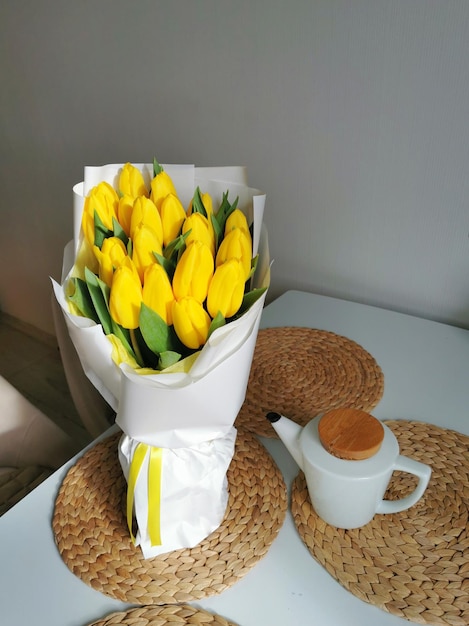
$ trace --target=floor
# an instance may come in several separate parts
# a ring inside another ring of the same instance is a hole
[[[44,333],[4,313],[0,313],[0,374],[37,407],[72,437],[80,448],[90,442],[90,437],[83,426],[75,408],[69,392],[55,337]]]

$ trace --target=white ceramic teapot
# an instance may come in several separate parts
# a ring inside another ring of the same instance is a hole
[[[397,513],[414,505],[422,496],[428,484],[431,473],[430,467],[400,454],[397,440],[391,430],[374,417],[359,409],[335,409],[315,418],[303,428],[280,414],[272,412],[267,413],[267,418],[305,475],[308,490],[312,504],[317,514],[326,522],[336,527],[348,529],[361,527],[370,522],[376,513]],[[392,475],[397,470],[413,474],[418,477],[418,484],[412,493],[398,500],[382,500]]]

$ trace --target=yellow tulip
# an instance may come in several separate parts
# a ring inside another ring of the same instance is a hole
[[[207,213],[207,216],[210,220],[210,216],[213,212],[213,202],[211,197],[210,194],[206,193],[201,193],[201,196],[204,207],[205,208]]]
[[[239,209],[235,209],[228,217],[225,223],[225,235],[229,232],[235,228],[239,228],[243,229],[250,235],[249,227],[247,221],[245,214]]]
[[[130,258],[126,256],[119,267],[115,271],[111,287],[109,305],[110,313],[115,322],[127,329],[134,329],[138,327],[142,296],[142,288],[139,276],[134,264]]]
[[[93,247],[94,252],[99,264],[99,277],[109,286],[111,286],[113,277],[114,270],[120,265],[127,254],[125,246],[121,239],[114,237],[109,237],[104,240],[101,249],[96,246]]]
[[[212,226],[204,215],[200,213],[193,213],[185,219],[182,228],[182,235],[190,231],[191,231],[185,241],[187,245],[196,240],[201,241],[207,245],[211,251],[213,256],[215,252],[215,238]]]
[[[163,229],[160,215],[154,203],[149,198],[139,197],[134,200],[130,224],[130,237],[134,240],[136,228],[143,224],[148,227],[151,228],[158,238],[160,249],[163,242]]]
[[[183,206],[177,196],[170,193],[165,198],[160,205],[160,210],[163,232],[163,244],[166,246],[179,235],[183,223],[186,217],[186,213]]]
[[[174,301],[172,309],[174,329],[178,337],[183,344],[189,348],[194,349],[198,349],[206,342],[211,322],[210,317],[199,301],[191,297],[187,297]]]
[[[113,218],[117,219],[118,196],[115,190],[106,182],[101,182],[90,191],[89,195],[85,198],[82,219],[82,226],[85,238],[92,247],[95,242],[95,233],[94,216],[96,211],[104,226],[109,230],[113,230]]]
[[[174,296],[169,278],[165,270],[159,263],[151,264],[144,272],[143,297],[143,302],[158,314],[168,325],[172,325],[172,305],[174,301]]]
[[[136,267],[140,279],[143,283],[145,269],[155,263],[157,263],[154,253],[162,254],[162,248],[159,237],[152,228],[144,223],[140,223],[136,228],[133,235],[132,258]]]
[[[130,236],[130,225],[134,202],[134,198],[128,195],[123,195],[119,200],[117,210],[117,218],[122,228],[128,237]]]
[[[177,193],[171,178],[165,171],[161,171],[152,179],[151,184],[151,192],[150,197],[157,207],[159,210],[162,202],[169,194],[171,194],[177,197]]]
[[[148,196],[148,191],[146,187],[142,173],[134,166],[130,163],[126,163],[123,167],[120,173],[118,185],[118,189],[122,195],[128,195],[134,198],[141,196]]]
[[[200,192],[200,196],[203,204],[206,211],[209,222],[210,222],[210,216],[213,212],[213,201],[209,193],[204,193]],[[192,198],[189,204],[188,211],[187,210],[188,215],[192,214]]]
[[[235,228],[226,234],[219,247],[216,258],[216,265],[217,267],[230,259],[234,258],[242,262],[244,272],[245,280],[247,280],[251,269],[252,249],[252,244],[250,236],[248,232],[241,228]]]
[[[208,247],[203,243],[199,241],[193,241],[186,249],[177,263],[172,282],[174,295],[177,300],[181,299],[185,297],[190,296],[203,303],[207,295],[209,284],[213,274],[214,268],[214,263],[212,255]]]
[[[244,269],[242,263],[236,259],[230,259],[217,267],[210,284],[207,297],[207,309],[213,319],[219,311],[225,319],[231,317],[240,309],[244,294],[245,280]]]

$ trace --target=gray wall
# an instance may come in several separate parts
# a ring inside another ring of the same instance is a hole
[[[271,298],[292,287],[352,299],[469,327],[469,2],[446,0],[236,0],[104,0],[67,2],[56,0],[6,0],[0,4],[1,87],[0,196],[1,226],[0,309],[42,329],[52,331],[49,275],[59,278],[63,246],[72,236],[71,189],[82,177],[83,165],[125,161],[189,162],[198,165],[245,164],[252,184],[268,194],[266,219],[274,262]]]

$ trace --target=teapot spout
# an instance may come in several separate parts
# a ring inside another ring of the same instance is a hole
[[[303,458],[300,445],[300,438],[303,428],[291,420],[275,412],[267,412],[266,417],[271,423],[280,438],[300,468],[303,469]]]

